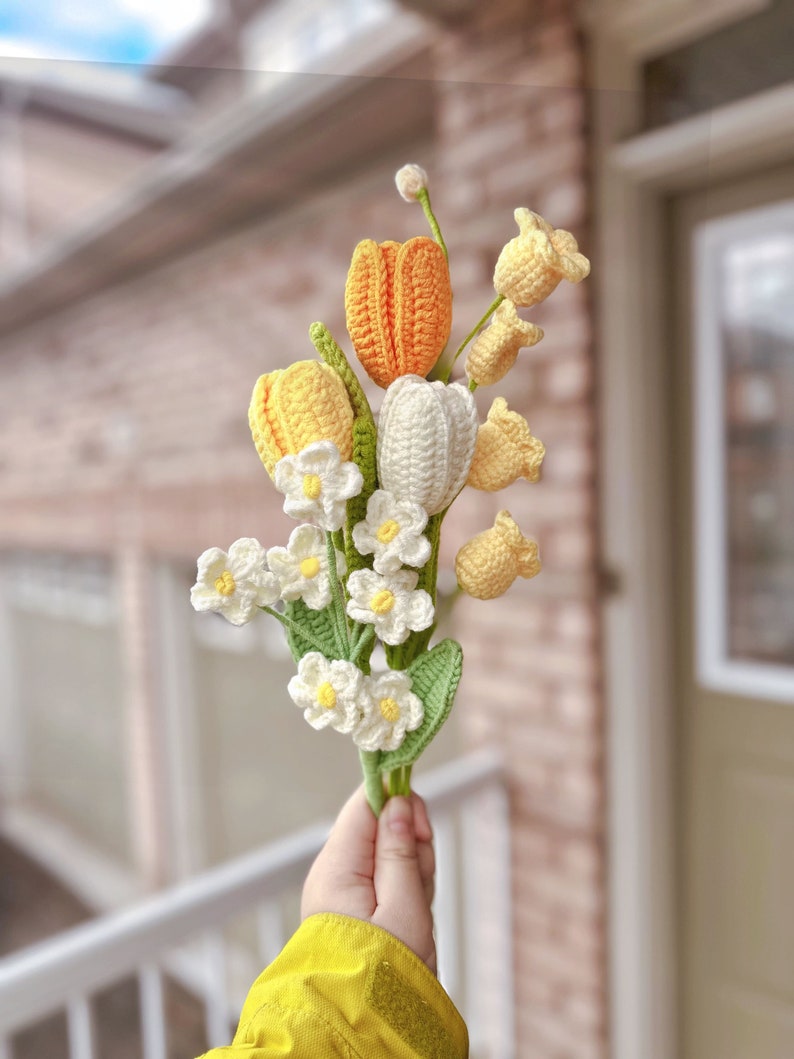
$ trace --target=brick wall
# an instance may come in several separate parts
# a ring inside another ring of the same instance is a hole
[[[343,338],[341,287],[351,248],[362,237],[402,239],[422,230],[422,215],[392,193],[390,159],[351,183],[303,205],[281,223],[249,228],[3,340],[0,359],[2,392],[14,395],[0,423],[0,546],[56,547],[131,555],[169,555],[189,561],[209,543],[268,532],[279,539],[289,528],[251,445],[245,415],[252,382],[259,373],[312,353],[304,329],[319,317]],[[504,506],[540,544],[545,572],[496,602],[461,602],[457,621],[468,659],[459,705],[470,743],[497,742],[509,764],[513,828],[517,1016],[520,1059],[595,1059],[606,1054],[603,732],[595,580],[596,504],[593,368],[587,286],[563,286],[531,315],[547,333],[497,388],[525,416],[548,450],[541,484],[514,486],[501,495],[464,493],[447,525],[447,559]],[[450,246],[460,339],[492,300],[491,271],[501,245],[515,234],[512,209],[523,204],[576,233],[587,253],[586,137],[581,48],[569,4],[508,1],[479,6],[472,21],[444,30],[435,41],[437,140],[418,157],[432,172],[434,202]],[[483,388],[476,396],[484,416],[494,395]]]
[[[521,353],[514,371],[493,391],[504,393],[548,447],[541,484],[520,484],[492,497],[464,492],[458,517],[450,520],[462,539],[488,526],[499,507],[510,509],[525,534],[537,537],[545,570],[536,580],[514,585],[509,594],[492,603],[468,601],[460,608],[460,636],[467,649],[467,675],[460,698],[471,740],[497,741],[507,754],[512,787],[517,1013],[521,1057],[588,1059],[606,1054],[606,1011],[603,729],[595,581],[596,518],[594,370],[587,285],[562,284],[546,303],[527,314],[546,330],[542,343]],[[511,209],[524,204],[577,235],[587,253],[586,118],[581,47],[569,4],[516,2],[484,6],[476,20],[447,34],[438,46],[440,169],[435,202],[446,220],[457,274],[455,305],[472,304],[472,323],[489,301],[492,265],[503,242],[515,234]],[[482,388],[476,396],[484,416],[494,395]]]

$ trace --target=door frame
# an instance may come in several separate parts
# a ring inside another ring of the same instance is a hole
[[[794,158],[794,87],[792,83],[656,131],[626,138],[626,128],[636,121],[637,93],[597,89],[594,94],[597,339],[599,369],[601,554],[604,574],[603,633],[607,712],[607,736],[610,1021],[612,1059],[675,1059],[677,1052],[674,752],[674,716],[671,666],[673,614],[671,590],[670,471],[665,434],[665,340],[670,331],[664,318],[667,249],[664,217],[665,201],[675,192],[707,188],[717,182]]]

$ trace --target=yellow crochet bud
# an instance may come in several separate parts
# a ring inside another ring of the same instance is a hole
[[[563,277],[576,284],[589,274],[590,266],[588,259],[579,252],[576,240],[569,232],[561,229],[556,230],[537,214],[521,206],[513,213],[521,233],[504,247],[497,261],[494,276],[494,285],[498,293],[520,306],[528,307],[543,301],[556,287]]]
[[[542,442],[533,436],[526,420],[518,413],[508,409],[507,401],[501,396],[494,400],[485,423],[480,425],[467,484],[478,490],[496,491],[506,487],[521,477],[533,483],[539,479],[541,463],[545,454],[545,448]]]
[[[497,516],[493,527],[475,536],[459,551],[455,561],[455,569],[459,585],[464,592],[478,599],[491,599],[502,595],[512,584],[516,577],[531,578],[540,571],[537,543],[522,536],[518,526],[507,511],[503,510]]]
[[[520,348],[534,345],[542,339],[544,332],[537,325],[519,318],[514,302],[505,300],[497,308],[488,327],[480,333],[467,356],[465,368],[468,377],[478,385],[491,385],[503,378],[516,361]]]
[[[260,377],[255,385],[249,410],[249,421],[255,445],[265,467],[272,479],[276,463],[285,455],[298,453],[311,443],[323,440],[334,442],[343,461],[351,460],[353,447],[352,433],[353,413],[344,382],[333,368],[322,362],[309,360],[296,362],[286,369],[273,371]]]
[[[445,346],[450,333],[452,314],[452,296],[448,265],[442,248],[429,237],[416,237],[404,243],[363,241],[355,248],[346,283],[345,300],[347,327],[357,356],[368,375],[381,387],[386,388],[399,376],[413,373],[424,378],[437,361]]]

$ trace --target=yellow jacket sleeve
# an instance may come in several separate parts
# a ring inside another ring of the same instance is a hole
[[[467,1059],[468,1037],[464,1022],[432,971],[410,950],[388,932],[365,922],[337,914],[320,914],[307,918],[273,963],[258,977],[247,997],[232,1045],[207,1052],[204,1059],[385,1059]]]

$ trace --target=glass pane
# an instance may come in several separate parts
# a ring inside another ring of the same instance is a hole
[[[794,665],[794,213],[789,213],[789,225],[728,243],[721,262],[721,338],[725,386],[726,432],[728,656],[742,660]]]

